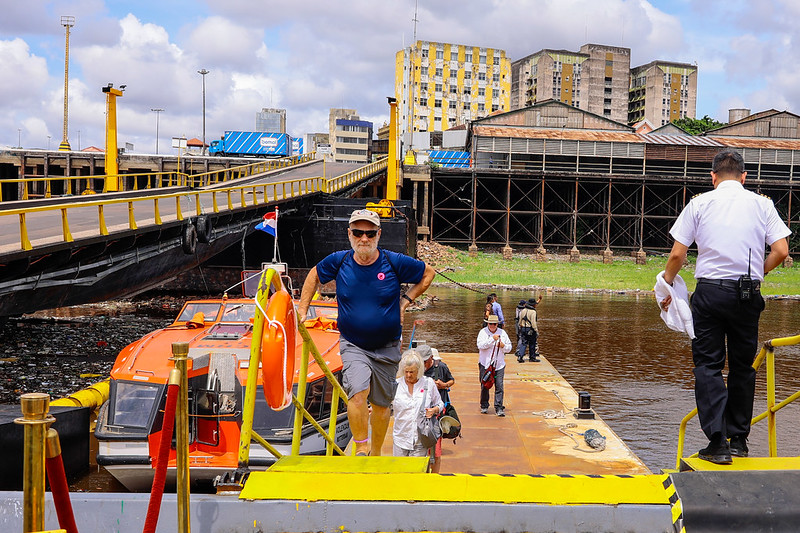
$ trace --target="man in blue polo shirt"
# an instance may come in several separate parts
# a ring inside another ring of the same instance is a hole
[[[435,276],[435,270],[423,262],[402,254],[377,248],[381,232],[379,216],[373,211],[362,209],[352,212],[349,222],[348,235],[352,249],[332,253],[311,269],[304,283],[298,308],[300,318],[305,319],[311,300],[321,284],[335,279],[338,310],[338,326],[340,333],[340,349],[343,365],[343,386],[348,395],[348,416],[357,455],[380,455],[390,416],[390,406],[395,394],[397,368],[401,355],[400,342],[403,312],[410,303],[427,289]],[[404,282],[414,284],[401,295],[401,286]],[[369,425],[372,429],[372,441],[369,443]],[[371,419],[367,400],[372,409]]]

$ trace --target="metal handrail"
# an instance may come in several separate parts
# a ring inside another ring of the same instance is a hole
[[[347,395],[325,362],[307,330],[298,318],[298,330],[303,339],[303,347],[297,394],[292,396],[292,402],[296,410],[293,431],[291,455],[299,455],[300,441],[304,418],[327,442],[326,455],[331,456],[335,452],[341,455],[346,453],[335,443],[335,438],[338,415],[338,405],[340,397],[347,405]],[[274,269],[270,268],[262,273],[255,299],[257,303],[252,332],[250,357],[241,426],[238,461],[238,469],[247,469],[249,464],[249,452],[251,440],[255,440],[277,458],[283,457],[275,448],[253,430],[253,417],[255,405],[257,376],[261,361],[261,341],[265,320],[262,310],[266,310],[271,289],[278,291],[284,290],[280,277]],[[299,398],[305,398],[309,356],[312,355],[329,382],[333,385],[331,412],[329,416],[329,430],[326,435],[324,428],[307,412]]]
[[[0,179],[0,203],[3,199],[1,184],[23,184],[21,200],[25,201],[30,199],[29,185],[45,182],[45,189],[40,197],[48,199],[53,197],[51,183],[56,182],[64,182],[65,197],[73,195],[73,182],[75,182],[75,194],[94,194],[96,180],[104,180],[103,193],[107,192],[106,185],[108,178],[118,179],[120,186],[119,192],[155,189],[181,186],[202,187],[222,183],[236,179],[304,163],[314,159],[315,152],[278,159],[265,160],[229,168],[199,173],[186,173],[179,170],[171,171],[105,175],[73,176],[39,176],[28,178],[16,178]],[[146,182],[140,187],[140,181]],[[130,187],[124,186],[130,182]]]
[[[201,197],[211,197],[211,213],[217,214],[224,210],[232,211],[237,208],[244,208],[317,192],[332,193],[348,187],[388,166],[388,157],[375,162],[337,177],[327,178],[319,176],[257,184],[247,184],[211,189],[184,191],[167,193],[165,192],[132,198],[121,198],[71,202],[55,205],[0,210],[0,216],[19,216],[20,249],[26,251],[31,250],[35,247],[29,238],[27,215],[38,213],[60,211],[62,226],[62,242],[73,242],[74,238],[70,230],[68,214],[70,210],[89,207],[97,207],[98,211],[97,233],[90,236],[106,236],[110,234],[105,218],[105,207],[118,204],[128,204],[128,221],[126,227],[116,229],[116,231],[134,230],[139,228],[135,215],[135,203],[140,202],[153,202],[153,219],[145,225],[161,226],[164,222],[161,213],[159,202],[165,200],[175,200],[175,214],[173,220],[182,221],[184,217],[181,207],[181,199],[194,199],[196,216],[203,215]],[[259,165],[279,164],[271,161],[235,168],[228,171],[260,173]],[[247,201],[247,194],[253,197],[250,205]],[[219,207],[221,198],[225,203],[224,207]],[[46,244],[51,244],[53,239],[48,239]],[[219,174],[226,171],[213,171]],[[212,173],[197,176],[208,176]],[[234,200],[234,196],[238,196],[238,200]]]
[[[766,360],[767,410],[751,419],[751,426],[767,417],[769,457],[777,457],[777,422],[776,413],[785,406],[800,398],[800,390],[796,392],[777,404],[775,400],[775,360],[774,351],[775,347],[800,344],[800,335],[778,338],[765,341],[752,366],[757,371]],[[676,469],[680,469],[680,464],[683,453],[686,425],[698,412],[696,407],[683,418],[680,425],[676,464]]]

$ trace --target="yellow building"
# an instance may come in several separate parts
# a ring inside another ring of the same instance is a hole
[[[495,111],[510,111],[511,63],[504,50],[454,44],[423,41],[417,41],[414,45],[396,53],[395,95],[399,108],[399,127],[401,132],[411,132],[409,125],[413,124],[413,132],[443,131],[475,119],[484,117]]]
[[[662,61],[655,61],[631,69],[630,80],[628,123],[633,124],[645,119],[656,128],[676,120],[687,117],[695,119],[697,92],[697,67],[691,64]]]

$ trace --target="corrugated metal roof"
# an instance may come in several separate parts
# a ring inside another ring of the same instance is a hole
[[[635,143],[643,143],[637,134],[631,132],[611,131],[554,129],[501,126],[493,126],[475,125],[472,133],[477,136],[525,138],[548,139],[561,139],[585,141],[622,142]]]
[[[656,144],[679,145],[684,146],[688,145],[695,146],[709,146],[722,147],[723,145],[719,142],[711,138],[703,137],[697,137],[689,135],[670,135],[647,133],[649,134],[638,134],[647,144]]]
[[[775,149],[800,150],[800,140],[777,139],[763,138],[745,138],[725,137],[720,136],[716,137],[708,137],[720,142],[723,146],[727,146],[737,148],[754,148]]]

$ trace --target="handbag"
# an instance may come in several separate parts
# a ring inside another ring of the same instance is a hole
[[[483,388],[487,389],[491,389],[494,385],[494,380],[495,368],[494,363],[495,357],[499,348],[499,344],[495,342],[495,346],[490,360],[490,364],[486,368],[481,378],[481,383]]]
[[[427,386],[428,392],[422,403],[420,416],[417,421],[417,428],[420,443],[426,448],[430,448],[434,446],[442,435],[441,426],[440,428],[438,417],[433,416],[428,419],[425,415],[425,408],[429,403],[428,399],[431,390],[437,390],[434,384],[432,389],[433,379],[427,378],[428,382]]]
[[[455,439],[461,435],[461,424],[460,419],[452,403],[448,402],[445,407],[439,419],[439,424],[442,429],[442,438],[445,439]],[[455,424],[450,421],[446,424],[442,424],[446,417],[449,417],[455,420]]]

